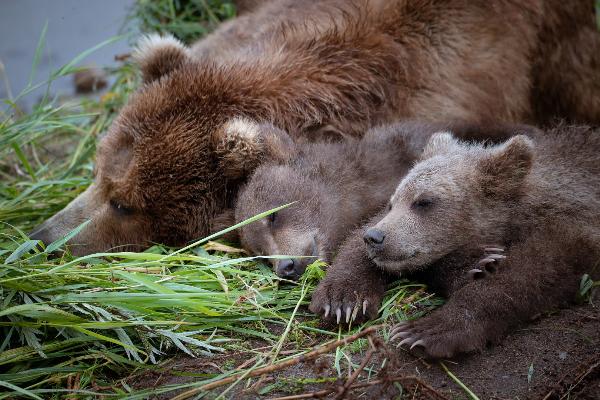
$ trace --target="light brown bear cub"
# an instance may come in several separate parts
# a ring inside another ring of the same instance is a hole
[[[290,255],[288,259],[272,259],[273,268],[279,277],[297,280],[309,264],[318,258],[329,263],[340,244],[350,230],[363,223],[383,207],[393,192],[397,183],[410,168],[421,152],[429,136],[440,128],[439,124],[402,123],[369,130],[362,139],[351,139],[341,142],[325,142],[301,144],[294,144],[284,131],[276,130],[279,141],[259,141],[268,155],[241,189],[235,208],[235,221],[239,222],[272,208],[294,202],[291,206],[260,220],[242,227],[239,232],[243,247],[255,255]],[[269,150],[274,144],[278,146],[276,150]]]
[[[359,308],[363,297],[382,296],[382,271],[395,276],[424,271],[444,275],[445,265],[464,271],[477,269],[491,261],[502,263],[496,274],[486,279],[476,279],[454,289],[445,305],[430,316],[394,327],[392,340],[399,340],[401,345],[421,348],[428,357],[451,357],[458,353],[481,349],[489,342],[496,342],[511,328],[546,310],[563,305],[575,299],[583,273],[598,277],[600,270],[600,131],[585,127],[561,127],[543,135],[517,135],[504,144],[491,147],[461,143],[449,133],[438,133],[431,138],[420,161],[400,183],[391,199],[389,211],[363,233],[367,248],[361,252],[347,246],[338,259],[345,263],[334,265],[315,293],[311,309],[324,314],[340,296],[345,302],[341,306]],[[473,265],[470,256],[461,260],[461,254],[471,254],[474,247],[491,244],[492,257],[487,253],[482,256],[484,262]]]

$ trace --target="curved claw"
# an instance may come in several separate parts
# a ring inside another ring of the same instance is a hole
[[[390,332],[390,335],[393,335],[401,329],[407,326],[408,325],[408,321],[403,321],[405,322],[401,322],[393,326]]]
[[[484,266],[489,263],[494,262],[495,260],[491,258],[489,256],[485,258],[480,260],[477,264],[479,266]]]
[[[468,271],[467,273],[470,278],[474,280],[482,277],[483,271],[480,269],[476,269],[476,268]]]
[[[398,347],[400,347],[404,344],[410,344],[414,342],[416,340],[411,337],[408,337],[404,339],[398,344]]]
[[[410,332],[406,332],[402,331],[403,332],[399,332],[390,337],[389,342],[393,342],[397,339],[400,338],[404,338],[410,335],[411,334]]]
[[[346,309],[346,315],[345,322],[348,323],[350,322],[350,318],[352,313],[352,309],[349,305]]]
[[[414,347],[419,346],[423,346],[424,348],[425,343],[423,339],[419,339],[412,344],[410,348],[412,350]]]
[[[493,253],[500,252],[504,252],[504,248],[496,247],[485,247],[484,250],[486,252],[495,252]]]
[[[341,319],[341,309],[339,308],[337,308],[336,312],[336,316],[337,324],[339,324]]]
[[[331,307],[329,304],[325,306],[324,316],[325,318],[328,317],[329,314],[331,309]]]
[[[366,312],[368,304],[368,300],[364,300],[362,304],[362,311],[364,316],[366,316]]]

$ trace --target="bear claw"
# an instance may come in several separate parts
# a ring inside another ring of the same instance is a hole
[[[354,321],[361,322],[371,319],[377,316],[378,311],[377,307],[380,303],[383,296],[385,287],[378,287],[366,280],[359,282],[350,282],[347,284],[322,282],[313,293],[309,309],[331,323],[344,324],[354,323]],[[354,290],[347,290],[350,288]]]
[[[401,347],[418,357],[429,359],[452,358],[458,353],[469,352],[482,349],[486,342],[482,324],[474,324],[470,318],[464,316],[463,309],[450,309],[446,304],[445,309],[440,309],[429,315],[415,320],[406,322],[392,327],[388,342],[399,348]]]
[[[484,247],[484,253],[485,253],[484,257],[477,262],[476,267],[468,271],[467,274],[470,280],[476,280],[484,278],[488,276],[497,272],[497,267],[502,260],[506,259],[506,256],[502,254],[497,254],[504,252],[504,249],[500,247]]]
[[[468,275],[471,280],[476,280],[484,277],[485,275],[485,273],[480,269],[474,268],[476,269],[472,269],[467,272]]]
[[[484,252],[493,253],[499,253],[504,252],[504,248],[498,247],[484,247]]]
[[[390,341],[394,341],[397,339],[401,338],[405,338],[405,337],[410,335],[410,332],[399,332],[395,334],[390,338]]]
[[[416,343],[417,340],[411,337],[408,337],[399,342],[400,343],[396,346],[399,347],[400,347],[405,344],[409,344],[409,345],[413,343],[414,342]]]
[[[498,260],[501,260],[506,258],[507,257],[503,255],[499,255],[493,254],[492,255],[488,255],[487,257],[483,259],[478,262],[479,265],[485,265],[489,263],[494,262]]]

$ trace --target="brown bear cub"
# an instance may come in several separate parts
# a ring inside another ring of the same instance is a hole
[[[340,243],[350,231],[377,212],[388,200],[398,182],[414,163],[426,143],[427,137],[437,131],[439,125],[429,127],[421,124],[404,123],[373,129],[367,132],[361,140],[351,138],[346,141],[294,144],[282,130],[277,132],[288,145],[285,151],[270,152],[277,155],[266,158],[241,189],[235,208],[235,221],[239,222],[272,208],[294,202],[291,206],[275,213],[266,218],[244,226],[239,230],[241,245],[253,254],[299,256],[286,259],[272,259],[273,268],[279,277],[296,280],[304,271],[306,266],[317,259],[329,262]]]
[[[471,278],[459,285],[449,288],[450,295],[447,303],[429,316],[396,326],[392,332],[392,340],[399,340],[400,344],[419,348],[429,357],[451,357],[459,353],[481,349],[489,342],[496,342],[511,328],[549,309],[567,304],[575,299],[582,276],[586,273],[596,278],[600,272],[600,129],[561,126],[543,135],[518,135],[501,145],[487,147],[459,142],[449,133],[438,133],[431,137],[419,162],[400,183],[390,201],[389,209],[363,232],[366,250],[358,251],[354,245],[345,247],[312,298],[311,310],[325,314],[335,308],[361,309],[363,299],[380,301],[384,288],[382,284],[384,274],[395,276],[427,272],[438,279],[449,273],[445,268],[469,273]],[[497,268],[496,273],[485,279],[476,279],[493,263]],[[481,261],[472,264],[472,254],[482,244]],[[354,237],[354,244],[362,238]]]
[[[244,248],[254,254],[263,255],[290,255],[290,259],[272,259],[274,269],[281,278],[298,279],[308,264],[317,259],[330,262],[343,239],[353,230],[382,209],[400,180],[418,159],[430,135],[443,129],[451,129],[462,138],[471,140],[488,139],[506,139],[507,131],[504,126],[498,125],[486,130],[484,136],[479,128],[462,123],[443,124],[406,121],[369,130],[361,140],[351,139],[341,142],[329,142],[294,144],[285,132],[272,128],[266,137],[257,135],[246,142],[245,147],[258,149],[254,153],[263,153],[262,162],[241,189],[235,206],[235,222],[240,222],[267,210],[289,203],[294,204],[267,217],[240,228],[240,239]]]
[[[358,136],[373,126],[405,118],[521,121],[536,120],[543,121],[554,116],[591,121],[600,121],[598,33],[594,29],[592,1],[530,1],[496,0],[492,8],[488,1],[368,0],[285,0],[251,2],[248,11],[190,48],[171,37],[152,36],[141,43],[134,56],[141,70],[143,85],[130,99],[99,144],[93,184],[67,207],[36,229],[31,238],[51,243],[87,220],[92,221],[68,242],[76,255],[109,250],[138,250],[157,242],[169,245],[181,245],[212,232],[218,216],[233,205],[238,189],[250,171],[236,166],[245,162],[244,148],[221,142],[225,131],[239,128],[244,136],[245,125],[234,122],[243,119],[272,124],[289,132],[295,138]],[[241,153],[226,152],[230,147]]]

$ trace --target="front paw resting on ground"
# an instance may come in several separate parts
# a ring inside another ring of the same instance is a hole
[[[393,327],[390,333],[390,342],[396,345],[410,350],[427,358],[450,358],[460,353],[483,349],[486,342],[483,332],[482,325],[473,319],[466,316],[461,318],[452,312],[446,313],[443,306],[442,309],[436,311],[429,315],[417,320],[398,324]]]
[[[477,280],[485,278],[496,273],[500,264],[506,257],[504,254],[504,248],[497,246],[486,246],[484,249],[484,255],[476,264],[473,269],[470,270],[466,273],[470,280]]]
[[[365,282],[361,282],[354,280],[343,281],[338,279],[334,279],[328,280],[326,277],[317,288],[313,294],[311,303],[309,309],[316,314],[320,315],[325,319],[334,321],[338,324],[342,322],[349,323],[355,321],[363,321],[376,318],[378,314],[378,309],[383,297],[385,289],[384,285],[374,281],[371,285]]]

